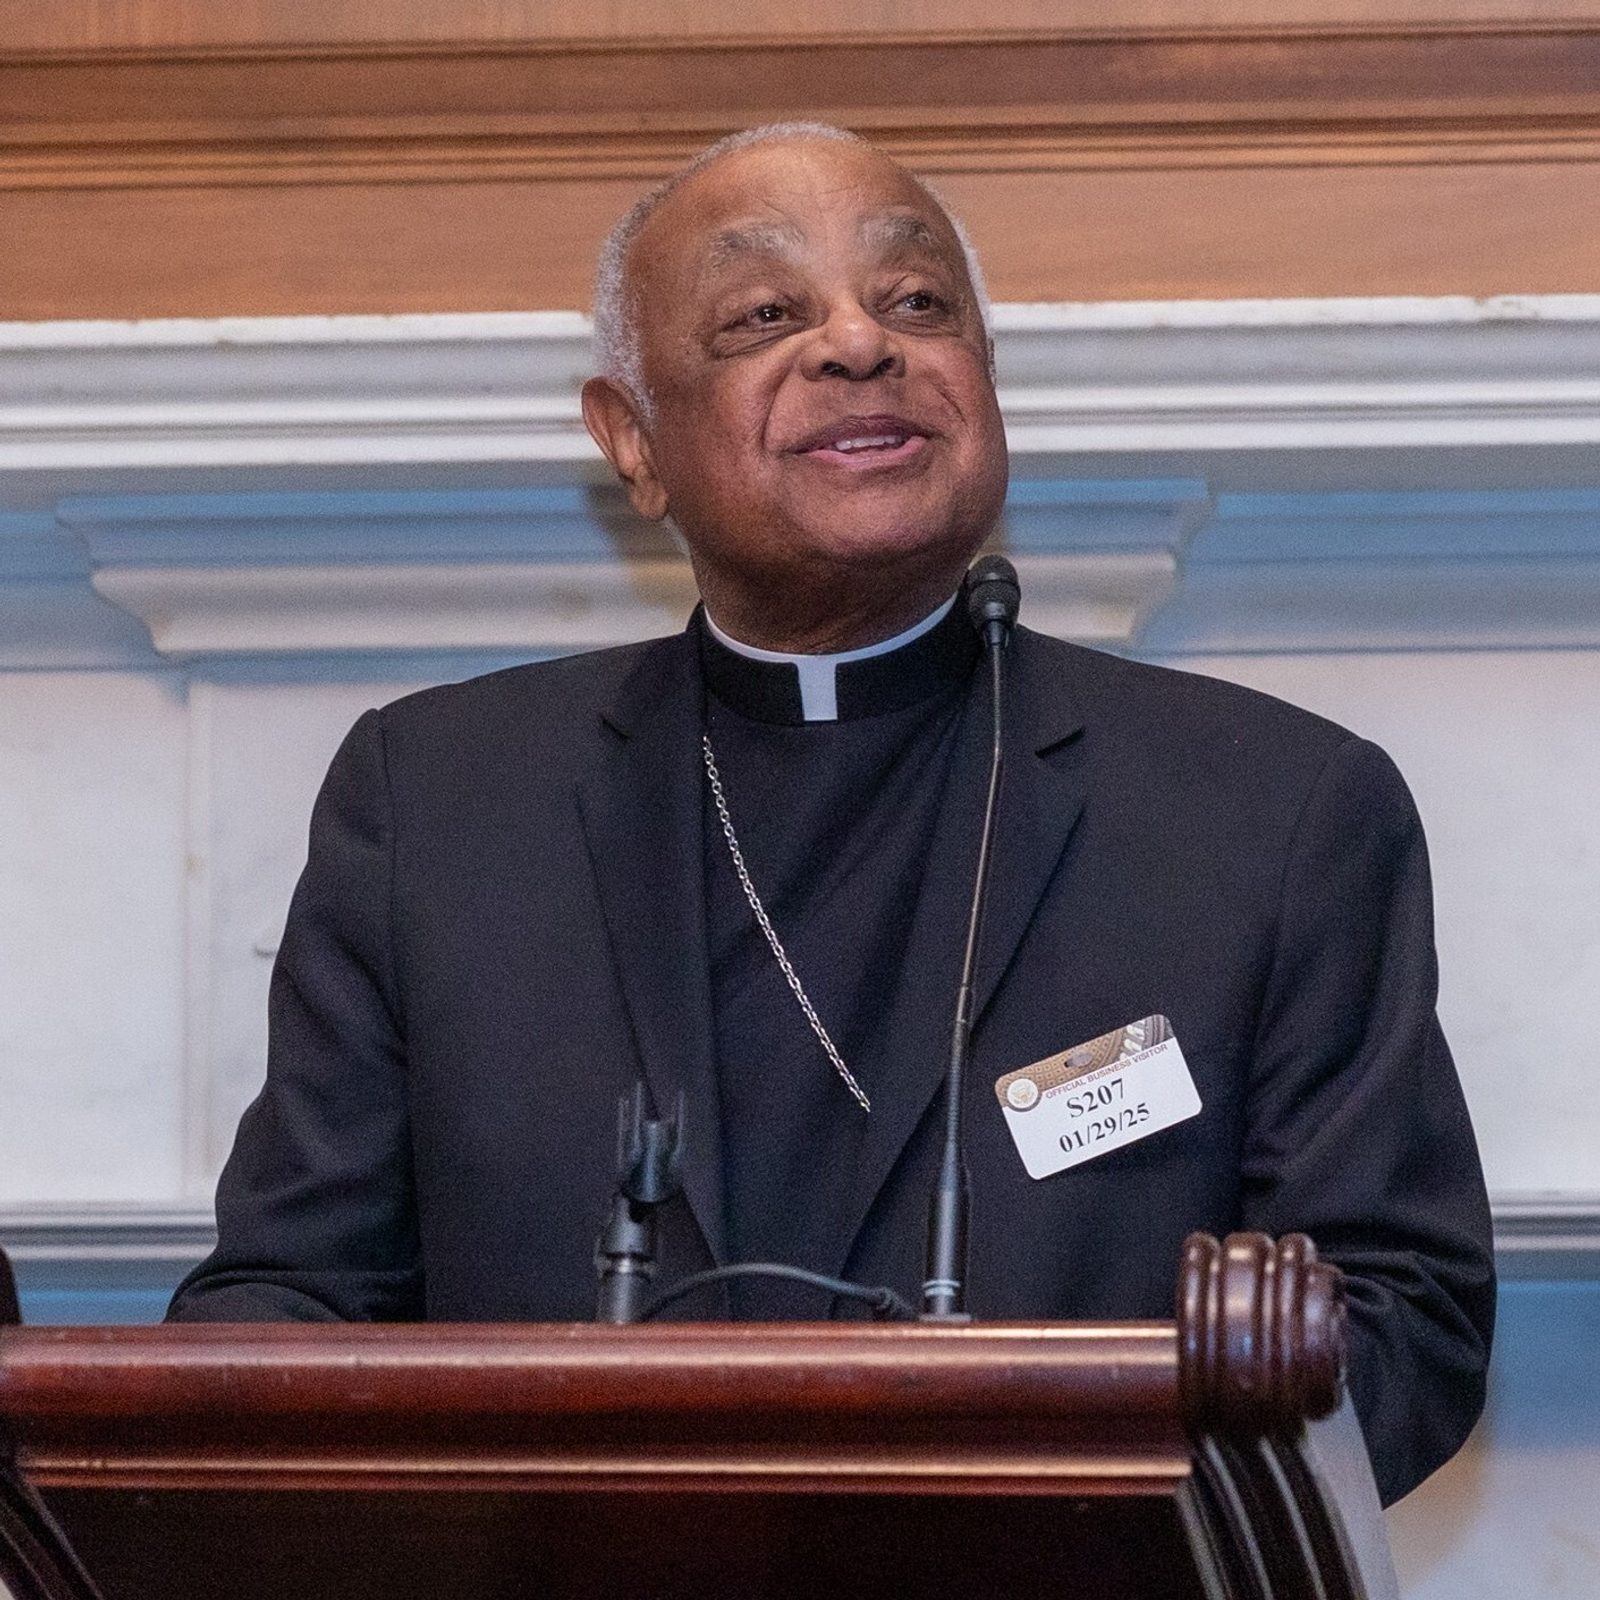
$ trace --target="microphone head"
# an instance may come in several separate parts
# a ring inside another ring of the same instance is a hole
[[[981,556],[969,569],[966,580],[966,602],[969,618],[980,634],[988,638],[992,625],[998,624],[1005,636],[1015,623],[1020,609],[1020,584],[1015,568],[1009,560],[997,554]]]

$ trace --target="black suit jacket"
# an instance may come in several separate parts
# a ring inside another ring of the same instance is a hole
[[[1191,1230],[1304,1230],[1349,1277],[1353,1393],[1386,1499],[1405,1491],[1457,1447],[1480,1408],[1494,1300],[1488,1211],[1470,1124],[1434,1010],[1436,975],[1425,842],[1403,781],[1382,751],[1321,719],[1237,686],[1119,660],[1018,629],[1009,651],[1007,768],[981,967],[967,1126],[973,1195],[969,1306],[978,1317],[1169,1317],[1181,1240]],[[692,633],[636,647],[534,665],[414,695],[359,720],[335,760],[313,814],[310,848],[272,983],[269,1079],[244,1121],[218,1191],[219,1246],[175,1297],[175,1318],[588,1319],[594,1307],[593,1246],[614,1179],[615,1103],[642,1074],[658,1107],[686,1091],[691,1115],[685,1199],[667,1211],[660,1282],[723,1259],[722,1171],[703,916],[701,680]],[[896,1060],[875,1100],[864,1162],[841,1173],[817,1150],[817,1182],[850,1186],[850,1225],[836,1240],[835,1268],[910,1291],[919,1281],[948,1023],[979,808],[987,718],[972,714],[896,992]],[[1025,1176],[991,1088],[1000,1074],[1157,1011],[1171,1020],[1204,1102],[1199,1117],[1046,1180]]]

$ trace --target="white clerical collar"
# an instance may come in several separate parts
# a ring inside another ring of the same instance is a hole
[[[874,644],[843,652],[816,654],[776,652],[745,644],[724,632],[706,611],[703,618],[713,637],[730,650],[748,659],[768,663],[792,665],[797,671],[804,721],[825,722],[838,720],[837,672],[840,667],[890,653],[915,641],[931,631],[948,615],[957,597],[953,596],[926,617],[897,635]]]

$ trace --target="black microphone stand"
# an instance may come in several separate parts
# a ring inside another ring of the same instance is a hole
[[[976,563],[969,573],[966,601],[971,619],[983,637],[988,662],[992,734],[990,772],[952,1034],[945,1092],[945,1138],[929,1211],[929,1232],[921,1320],[933,1322],[966,1322],[965,1297],[970,1186],[963,1141],[964,1076],[971,1049],[975,977],[1002,773],[1002,654],[1019,609],[1020,587],[1014,567],[1001,556],[988,556]]]
[[[879,1320],[912,1318],[912,1309],[900,1295],[888,1287],[864,1285],[781,1263],[741,1262],[690,1274],[648,1301],[645,1295],[657,1267],[658,1209],[680,1195],[685,1152],[686,1100],[680,1091],[674,1117],[667,1123],[644,1116],[645,1085],[637,1083],[632,1098],[619,1099],[617,1186],[607,1221],[596,1244],[595,1262],[599,1283],[595,1322],[615,1324],[645,1323],[691,1294],[743,1277],[765,1277],[803,1284],[834,1297],[865,1303]]]
[[[658,1225],[656,1211],[681,1191],[686,1105],[681,1093],[673,1119],[665,1122],[644,1116],[644,1085],[638,1083],[631,1101],[625,1096],[618,1101],[618,1184],[608,1219],[596,1245],[596,1270],[600,1280],[595,1321],[623,1325],[638,1320],[656,1264]]]

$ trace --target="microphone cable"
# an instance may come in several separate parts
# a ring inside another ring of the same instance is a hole
[[[699,1290],[742,1277],[761,1277],[797,1283],[813,1287],[838,1299],[845,1299],[867,1304],[878,1321],[915,1320],[915,1313],[907,1301],[892,1288],[858,1284],[787,1264],[759,1262],[727,1265],[690,1274],[652,1299],[633,1320],[637,1323],[650,1321],[665,1309]]]

